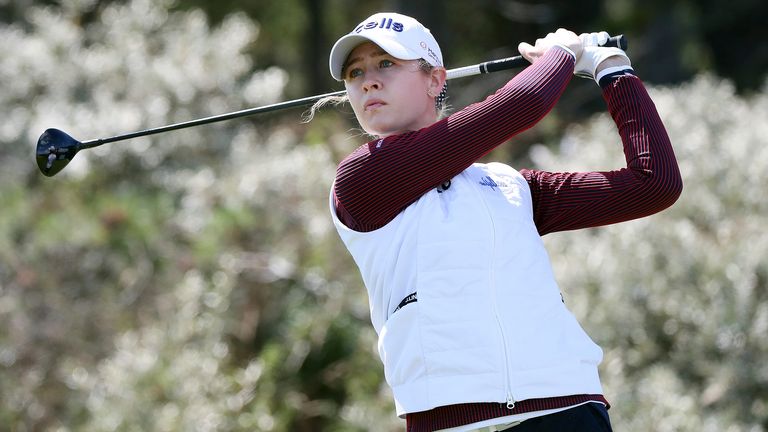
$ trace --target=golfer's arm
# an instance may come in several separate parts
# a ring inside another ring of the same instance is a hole
[[[603,95],[622,141],[627,167],[618,170],[599,172],[562,172],[556,173],[532,170],[520,170],[531,186],[534,206],[534,219],[540,234],[611,224],[651,215],[672,205],[682,192],[682,179],[669,137],[653,103],[640,80],[633,76],[624,76],[613,81],[603,89]]]
[[[435,187],[458,174],[484,155],[516,134],[533,126],[551,110],[572,76],[574,63],[571,55],[559,48],[552,48],[546,54],[516,76],[501,89],[484,101],[470,106],[424,129],[373,141],[359,148],[344,160],[338,167],[334,190],[338,217],[350,228],[360,231],[371,231],[385,225],[407,206]]]

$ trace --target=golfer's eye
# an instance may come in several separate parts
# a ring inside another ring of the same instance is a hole
[[[350,69],[347,73],[346,79],[349,80],[362,76],[363,72],[362,69],[358,68],[352,68],[354,69]]]
[[[379,62],[379,67],[382,68],[388,68],[392,66],[394,66],[395,63],[390,60],[386,59],[384,59]]]

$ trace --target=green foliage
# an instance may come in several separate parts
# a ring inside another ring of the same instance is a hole
[[[32,161],[33,144],[45,127],[59,127],[79,138],[105,136],[282,100],[289,74],[280,68],[264,68],[251,54],[265,27],[241,14],[221,13],[212,24],[202,12],[168,1],[101,2],[74,0],[24,8],[23,19],[0,28],[0,79],[7,84],[0,91],[0,203],[0,422],[6,430],[233,431],[334,431],[401,430],[376,352],[376,336],[368,321],[368,305],[357,270],[335,234],[328,215],[328,191],[336,162],[361,139],[347,137],[342,116],[331,112],[306,125],[298,125],[300,112],[292,112],[286,122],[273,118],[233,122],[120,143],[82,152],[56,178],[43,178]],[[546,238],[569,305],[606,352],[603,375],[616,430],[765,430],[768,425],[766,338],[768,331],[766,204],[762,192],[768,171],[765,141],[768,91],[742,99],[730,84],[705,75],[677,87],[651,89],[680,159],[685,182],[684,195],[674,207],[650,218],[601,229],[551,235]],[[568,130],[557,153],[539,146],[530,157],[546,169],[612,168],[623,164],[613,125],[604,115]]]

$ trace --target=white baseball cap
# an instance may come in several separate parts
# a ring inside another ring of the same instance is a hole
[[[387,12],[374,14],[362,22],[348,34],[340,38],[334,45],[331,51],[329,62],[330,70],[332,77],[342,82],[342,69],[351,51],[361,43],[369,41],[373,42],[395,58],[406,60],[424,59],[433,66],[443,66],[443,60],[440,48],[430,31],[415,19],[401,14]]]

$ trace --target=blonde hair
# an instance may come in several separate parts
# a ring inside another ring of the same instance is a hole
[[[308,123],[312,121],[318,110],[328,105],[337,106],[350,102],[347,94],[337,96],[328,96],[320,99],[313,104],[303,115],[303,123]],[[438,120],[447,116],[449,108],[445,102],[446,98],[447,84],[446,82],[440,94],[435,97],[436,114]],[[430,73],[434,67],[425,60],[423,59],[419,59],[419,69],[426,73]]]
[[[318,110],[328,105],[337,106],[344,104],[349,102],[349,98],[346,93],[342,95],[332,96],[327,96],[316,101],[303,115],[302,123],[307,123],[311,122]]]

